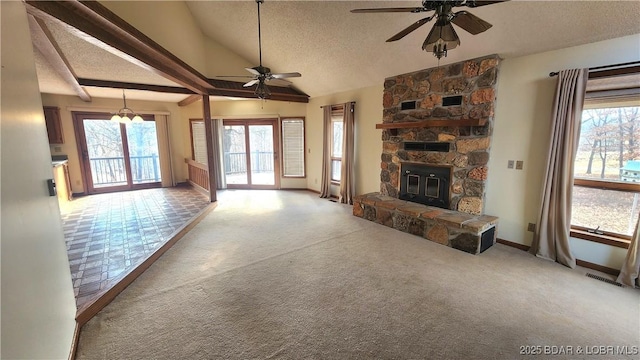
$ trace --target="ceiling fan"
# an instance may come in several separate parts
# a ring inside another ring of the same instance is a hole
[[[255,91],[254,92],[257,97],[264,100],[270,97],[271,93],[265,82],[276,79],[289,82],[283,79],[297,77],[301,77],[301,74],[297,72],[283,73],[272,73],[271,69],[262,65],[261,31],[260,14],[260,4],[264,3],[264,0],[255,0],[257,4],[258,24],[259,55],[259,66],[245,69],[253,75],[251,76],[219,76],[222,77],[230,77],[253,78],[242,86],[245,87],[249,87],[256,85]]]
[[[470,33],[475,35],[485,31],[492,27],[491,24],[464,10],[453,13],[453,8],[465,6],[471,8],[500,3],[509,0],[448,0],[436,1],[422,0],[422,7],[375,8],[350,10],[353,13],[367,13],[400,12],[420,13],[430,11],[436,11],[433,15],[419,20],[409,26],[387,40],[387,42],[397,41],[433,19],[436,18],[436,23],[423,43],[422,49],[426,51],[432,51],[434,55],[439,59],[447,56],[447,51],[457,47],[461,42],[453,27],[452,23],[460,27]]]

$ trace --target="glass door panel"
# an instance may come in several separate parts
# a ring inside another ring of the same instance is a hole
[[[249,147],[251,150],[250,154],[251,172],[251,185],[275,185],[274,143],[273,130],[273,125],[249,125]]]
[[[147,121],[146,122],[132,123],[127,124],[126,129],[128,147],[131,170],[131,176],[133,184],[161,182],[160,166],[157,136],[155,122]]]
[[[161,172],[156,125],[155,121],[146,118],[144,122],[123,124],[109,120],[110,115],[105,113],[88,113],[72,112],[81,159],[81,167],[85,190],[89,194],[129,190],[161,186]]]
[[[91,176],[94,188],[101,188],[127,185],[127,176],[120,124],[115,122],[100,120],[94,120],[84,119],[83,123],[87,149],[88,158],[90,166]]]
[[[247,150],[245,126],[243,125],[224,125],[224,132],[223,144],[224,148],[224,164],[226,183],[229,185],[249,185],[249,176],[247,164]]]

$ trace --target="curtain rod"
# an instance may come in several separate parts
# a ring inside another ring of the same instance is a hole
[[[323,108],[327,106],[342,105],[340,104],[333,104],[329,105],[325,105],[319,107],[322,108]],[[352,102],[347,102],[350,103],[354,104],[357,102],[355,101],[350,101]]]
[[[633,61],[635,62],[630,62],[601,66],[589,68],[589,72],[596,72],[604,70],[620,68],[627,67],[633,65],[640,65],[640,61]],[[558,72],[553,72],[549,73],[550,78],[551,77],[556,76],[560,73]]]

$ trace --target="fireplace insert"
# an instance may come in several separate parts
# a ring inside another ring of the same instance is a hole
[[[452,174],[452,168],[449,166],[440,166],[424,164],[408,163],[403,163],[401,166],[400,189],[399,198],[405,200],[432,206],[449,209],[450,203],[450,199],[449,192]]]

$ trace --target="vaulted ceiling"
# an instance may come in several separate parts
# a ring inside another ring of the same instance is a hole
[[[384,41],[414,22],[432,14],[392,13],[354,14],[349,11],[356,8],[389,7],[420,7],[420,1],[286,1],[266,0],[261,7],[263,63],[275,72],[300,72],[303,77],[291,79],[294,87],[313,97],[343,91],[381,84],[385,77],[437,66],[438,60],[430,53],[421,50],[422,42],[433,25],[432,21],[400,40],[390,43]],[[508,58],[558,49],[640,33],[640,1],[535,1],[513,0],[502,3],[466,10],[494,25],[487,31],[474,36],[457,27],[462,44],[440,60],[440,65],[492,54]],[[254,0],[238,1],[187,1],[186,5],[203,34],[241,57],[249,64],[259,65],[256,4]],[[72,34],[59,24],[44,22],[78,78],[129,82],[153,85],[181,86],[172,81],[99,48]],[[51,63],[50,58],[34,47],[41,92],[72,95],[76,94]],[[127,92],[127,98],[176,102],[185,98],[185,94],[165,94],[147,91]],[[96,87],[84,87],[91,97],[122,97],[121,90]],[[204,74],[209,77],[221,75],[246,75],[242,65],[232,74]]]

